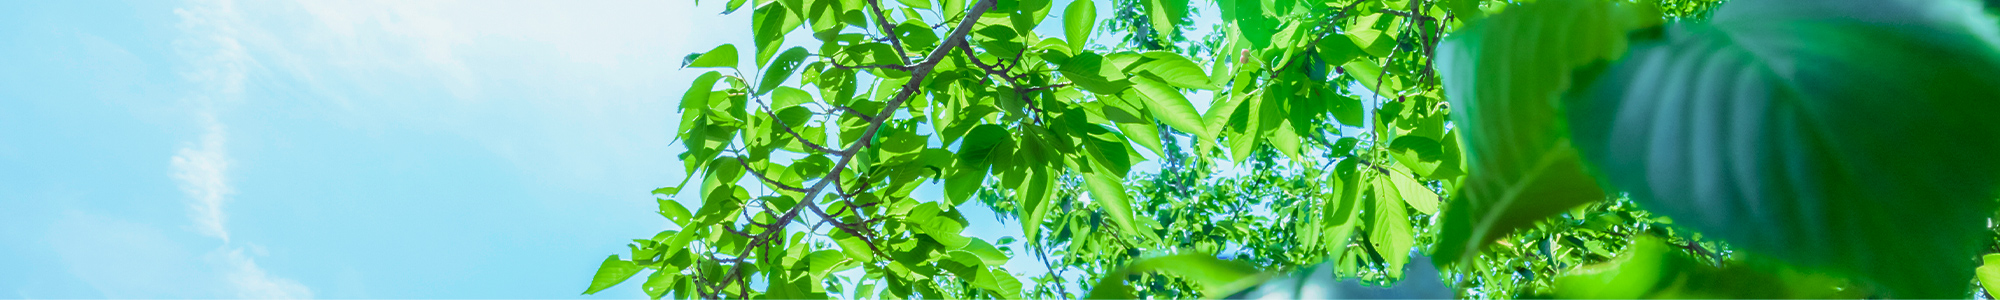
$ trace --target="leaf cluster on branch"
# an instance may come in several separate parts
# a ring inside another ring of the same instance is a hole
[[[1526,297],[1956,297],[1966,290],[1995,203],[2000,125],[1981,116],[2000,107],[2000,28],[1973,1],[1873,0],[1539,0],[1112,0],[1101,19],[1096,1],[1006,0],[732,0],[723,13],[751,7],[754,46],[722,45],[687,58],[685,68],[708,69],[682,97],[678,135],[687,180],[654,193],[698,196],[698,209],[660,198],[660,213],[676,227],[631,243],[631,256],[606,258],[585,294],[601,291],[652,269],[640,287],[653,298],[859,298]],[[991,241],[969,235],[964,209],[990,209],[1021,234]],[[1040,272],[1003,267],[1030,259]]]

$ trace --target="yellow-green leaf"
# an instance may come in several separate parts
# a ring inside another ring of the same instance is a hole
[[[703,53],[688,64],[687,67],[697,68],[716,67],[736,68],[738,61],[737,48],[732,44],[722,44],[707,52]]]
[[[616,285],[630,278],[644,268],[629,261],[620,259],[618,255],[611,255],[601,264],[599,269],[593,278],[589,287],[582,294],[588,295]]]

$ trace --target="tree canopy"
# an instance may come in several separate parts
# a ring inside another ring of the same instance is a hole
[[[1962,297],[1975,291],[1974,278],[2000,283],[2000,265],[1980,268],[1979,254],[1994,251],[1995,186],[2000,177],[2000,123],[1983,118],[2000,107],[2000,29],[1979,2],[1931,0],[1539,0],[1123,0],[1057,3],[1049,0],[729,0],[721,13],[751,13],[754,45],[725,44],[688,56],[683,68],[700,74],[683,96],[677,130],[686,181],[656,190],[660,214],[674,226],[603,260],[585,295],[646,275],[637,285],[654,298],[1021,298],[1366,297],[1581,298]],[[988,209],[1021,229],[1022,236],[991,240],[968,236],[965,209]],[[1041,274],[1001,267],[1021,259],[1044,265]],[[670,198],[691,187],[700,200],[694,209]],[[803,28],[818,47],[784,47]],[[917,196],[924,185],[943,190],[941,199]]]

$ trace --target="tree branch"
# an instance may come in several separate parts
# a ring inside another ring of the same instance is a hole
[[[836,151],[832,149],[806,139],[802,135],[796,131],[780,117],[760,98],[758,98],[758,104],[764,108],[763,110],[778,126],[782,128],[797,141],[801,143],[810,149],[817,151],[830,153]]]
[[[870,137],[877,133],[886,122],[914,93],[935,67],[959,43],[965,43],[964,39],[981,15],[995,5],[994,0],[981,0],[973,6],[949,36],[918,65],[911,72],[911,77],[900,92],[878,112],[861,136]],[[831,183],[839,180],[841,174],[853,160],[858,151],[868,146],[871,139],[862,138],[838,153],[842,157],[833,168],[831,172],[808,189],[801,201],[815,201]],[[739,257],[747,256],[761,244],[776,237],[776,230],[765,232],[754,238],[748,243]],[[788,224],[807,207],[796,206],[778,218],[776,224]],[[734,264],[720,282],[726,282],[742,278],[742,264]],[[875,1],[871,0],[869,4],[874,5]]]
[[[762,181],[779,189],[797,192],[806,192],[805,189],[785,184],[774,180],[747,164],[747,162],[739,156],[736,159],[748,173],[751,173]]]
[[[880,7],[879,0],[867,0],[868,5],[875,14],[878,25],[881,29],[885,37],[890,40],[903,64],[910,65],[909,57],[899,38],[895,34],[893,30],[894,26],[888,22],[886,15]]]
[[[1391,9],[1384,8],[1384,9],[1377,10],[1380,12],[1403,17],[1428,21],[1436,21],[1436,19],[1428,16],[1417,14],[1410,12]]]
[[[905,65],[876,64],[874,65],[864,65],[850,66],[837,63],[831,64],[838,69],[886,69],[904,71],[908,71],[912,69],[912,67]]]

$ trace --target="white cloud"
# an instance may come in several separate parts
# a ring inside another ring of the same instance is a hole
[[[201,118],[206,131],[200,138],[197,146],[190,148],[182,148],[171,160],[174,172],[173,177],[180,182],[182,190],[192,200],[189,204],[190,214],[199,233],[218,238],[227,243],[230,238],[225,226],[225,217],[222,210],[223,203],[232,191],[225,180],[225,173],[228,167],[227,155],[223,146],[225,139],[222,125],[211,115],[204,114]]]
[[[312,298],[312,292],[305,286],[293,280],[272,276],[256,264],[253,258],[245,254],[245,247],[234,247],[229,250],[224,258],[226,266],[227,282],[235,287],[237,297],[248,299],[303,299]],[[255,250],[263,249],[251,243],[249,248]]]
[[[275,299],[312,298],[310,289],[296,281],[271,275],[258,265],[252,256],[244,254],[246,246],[233,246],[227,226],[224,206],[233,192],[228,180],[230,161],[227,150],[226,128],[217,116],[219,107],[243,100],[245,79],[257,62],[240,41],[244,20],[231,0],[202,0],[190,2],[188,7],[174,10],[181,19],[180,29],[186,34],[174,44],[187,61],[183,76],[196,87],[196,92],[187,99],[201,126],[202,134],[194,144],[179,150],[171,160],[173,170],[172,177],[178,181],[189,202],[190,216],[199,233],[220,239],[222,243],[211,255],[218,256],[226,288],[242,298]],[[248,248],[262,252],[262,247],[246,243]]]

